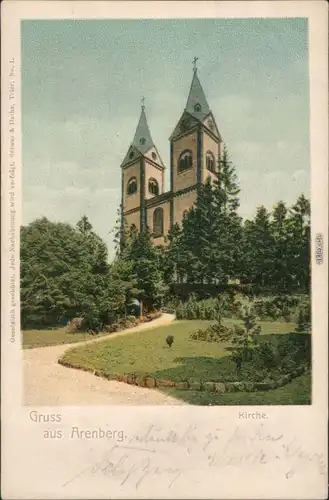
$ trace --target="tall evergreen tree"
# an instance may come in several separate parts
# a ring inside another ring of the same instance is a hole
[[[163,272],[160,266],[161,261],[159,251],[152,242],[151,235],[148,229],[144,232],[138,232],[135,227],[131,227],[127,239],[127,245],[122,256],[124,260],[132,263],[132,271],[136,279],[136,284],[139,291],[139,297],[148,308],[160,305],[165,289],[163,281]]]
[[[286,293],[291,287],[293,280],[292,274],[290,266],[289,249],[288,218],[287,220],[288,210],[285,203],[282,200],[275,205],[272,214],[272,218],[271,229],[273,237],[273,254],[274,266],[272,274],[272,285],[281,293]]]
[[[201,185],[198,190],[195,206],[188,212],[183,221],[183,232],[181,242],[185,273],[189,282],[203,283],[210,280],[209,272],[210,268],[211,253],[210,249],[212,245],[213,234],[215,222],[215,209],[213,201],[213,188],[209,177],[205,183]]]
[[[85,215],[83,215],[76,225],[78,229],[83,235],[87,235],[92,229],[92,226],[88,219],[89,218]]]
[[[242,271],[242,250],[241,246],[242,234],[241,219],[237,212],[239,205],[239,190],[237,177],[234,166],[229,157],[227,149],[224,145],[223,153],[219,161],[219,166],[216,179],[214,183],[213,195],[214,213],[215,217],[213,226],[211,252],[212,257],[210,265],[211,273],[217,282],[226,284],[230,278],[238,278]]]
[[[182,246],[181,242],[182,238],[182,228],[176,222],[169,231],[166,240],[167,246],[163,250],[163,269],[165,282],[169,284],[178,282],[179,283],[183,281],[184,275],[182,253]]]
[[[274,257],[274,240],[272,234],[271,227],[270,214],[263,205],[257,208],[255,219],[251,221],[249,220],[245,221],[243,235],[243,248],[244,252],[243,261],[243,271],[242,276],[245,281],[259,285],[266,286],[270,285],[272,280],[272,274],[275,266]]]
[[[115,248],[115,252],[117,256],[124,251],[126,247],[129,230],[127,223],[123,215],[123,208],[121,203],[117,211],[117,217],[115,225],[112,231],[114,237],[113,240]]]
[[[291,207],[287,225],[287,230],[289,234],[289,264],[294,282],[295,286],[305,289],[309,287],[310,281],[310,203],[303,194],[298,199],[296,203]]]

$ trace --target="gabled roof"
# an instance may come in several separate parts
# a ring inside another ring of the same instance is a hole
[[[190,90],[185,110],[189,113],[196,118],[201,121],[210,113],[210,108],[207,101],[202,87],[197,74],[197,70],[194,70],[194,72]]]
[[[184,110],[182,115],[179,120],[175,128],[170,137],[170,140],[176,136],[188,131],[188,130],[192,128],[198,123],[199,123],[199,120],[195,119],[192,115],[185,110]]]
[[[123,167],[127,164],[133,161],[142,156],[140,152],[132,145],[131,145],[128,150],[126,155],[125,155],[124,159],[121,164],[121,167]]]

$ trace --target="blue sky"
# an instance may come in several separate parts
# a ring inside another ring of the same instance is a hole
[[[309,92],[307,38],[307,21],[303,19],[204,19],[200,20],[160,20],[22,21],[22,129],[23,159],[23,225],[43,215],[52,220],[76,223],[83,214],[87,214],[96,232],[105,239],[111,256],[113,249],[111,234],[121,196],[121,181],[120,164],[132,140],[139,117],[141,96],[145,96],[146,111],[153,139],[167,168],[165,185],[169,184],[169,138],[185,106],[192,77],[192,59],[199,56],[198,74],[221,133],[236,167],[241,189],[241,203],[240,212],[243,217],[252,217],[258,205],[263,204],[270,209],[280,198],[291,205],[302,192],[309,197],[310,181],[309,136]]]

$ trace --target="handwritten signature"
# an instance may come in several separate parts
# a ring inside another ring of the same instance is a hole
[[[179,468],[163,467],[159,466],[154,459],[155,450],[150,449],[119,445],[114,445],[103,457],[101,460],[92,464],[62,485],[64,487],[71,483],[80,477],[84,476],[89,473],[94,476],[100,473],[115,480],[119,481],[122,486],[126,483],[131,483],[137,489],[148,479],[152,477],[165,478],[167,483],[167,487],[170,488],[180,476],[182,472]]]
[[[299,442],[295,436],[288,440],[282,433],[274,434],[267,431],[262,423],[252,432],[246,433],[245,429],[238,426],[228,435],[224,429],[218,428],[211,432],[200,433],[196,426],[189,425],[182,433],[172,430],[164,430],[160,427],[149,425],[144,432],[133,436],[129,440],[129,446],[118,444],[114,445],[102,458],[81,471],[63,484],[63,488],[83,476],[101,474],[120,482],[121,485],[130,484],[137,489],[152,478],[162,482],[164,487],[170,488],[187,472],[191,473],[194,468],[214,468],[239,467],[248,465],[265,466],[280,461],[284,477],[288,479],[300,472],[303,465],[307,467],[312,463],[320,475],[325,475],[326,471],[325,459],[322,454],[309,451]],[[161,459],[171,457],[169,446],[174,454],[176,445],[186,451],[194,459],[190,464],[188,458],[181,467],[168,467],[160,464]]]

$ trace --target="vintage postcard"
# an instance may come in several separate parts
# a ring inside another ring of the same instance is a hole
[[[153,2],[5,1],[2,5],[2,489],[2,499],[168,498],[179,499],[323,499],[327,497],[328,285],[327,281],[328,223],[328,94],[327,5],[325,1],[258,2]]]

